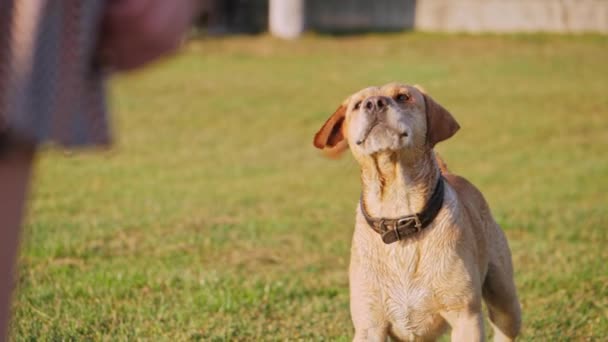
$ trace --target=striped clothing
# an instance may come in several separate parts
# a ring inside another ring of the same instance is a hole
[[[103,74],[94,61],[105,0],[0,0],[0,135],[10,135],[34,144],[52,142],[67,146],[105,145],[109,143],[109,132],[106,111]]]

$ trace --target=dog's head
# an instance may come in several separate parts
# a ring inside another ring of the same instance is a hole
[[[350,146],[352,153],[356,156],[367,156],[383,152],[406,152],[416,153],[431,149],[437,143],[453,136],[460,127],[451,114],[429,96],[420,87],[391,83],[380,87],[372,87],[366,88],[348,97],[330,117],[316,134],[314,138],[314,144],[317,148],[329,150],[338,153]]]

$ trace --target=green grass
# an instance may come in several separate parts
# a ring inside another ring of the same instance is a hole
[[[243,340],[350,340],[353,332],[349,316],[347,270],[355,207],[359,190],[358,167],[349,155],[337,161],[323,159],[312,146],[312,136],[345,96],[365,86],[396,80],[423,85],[432,96],[452,111],[462,127],[458,135],[437,147],[452,169],[481,188],[510,241],[524,316],[523,340],[545,341],[599,339],[608,334],[608,36],[486,36],[411,34],[336,37],[309,36],[298,42],[281,42],[268,37],[241,37],[193,42],[179,57],[137,74],[115,78],[112,88],[116,143],[112,150],[67,155],[56,149],[41,153],[20,263],[11,334],[15,340]]]

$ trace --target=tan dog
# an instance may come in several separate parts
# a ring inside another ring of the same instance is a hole
[[[362,192],[351,249],[350,278],[351,313],[357,341],[384,341],[388,335],[397,340],[436,340],[450,325],[452,341],[479,341],[485,338],[482,310],[482,297],[486,302],[496,341],[513,340],[519,332],[521,323],[520,308],[514,283],[511,256],[507,241],[480,192],[464,178],[451,174],[432,150],[435,144],[452,136],[460,128],[452,115],[417,87],[395,84],[366,88],[349,97],[326,122],[314,138],[315,146],[335,153],[349,146],[361,169]]]

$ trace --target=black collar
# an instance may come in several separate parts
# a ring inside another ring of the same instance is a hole
[[[435,219],[443,204],[444,192],[444,180],[442,175],[440,175],[434,191],[423,210],[419,213],[395,218],[373,218],[367,213],[363,199],[361,195],[360,205],[361,211],[369,226],[375,231],[380,234],[384,243],[389,244],[399,240],[406,239],[412,237],[430,224]]]

